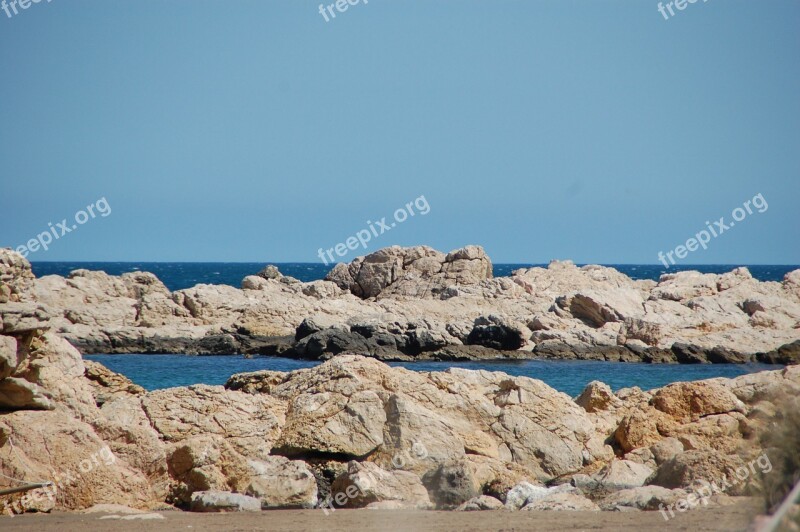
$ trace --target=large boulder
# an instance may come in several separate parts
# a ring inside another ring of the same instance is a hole
[[[628,460],[614,460],[594,475],[593,478],[598,485],[607,490],[619,490],[643,486],[647,481],[649,477],[653,474],[653,470],[645,465]]]
[[[221,386],[195,385],[190,387],[161,390],[147,394],[142,401],[142,405],[153,426],[167,442],[176,442],[192,436],[207,435],[222,435],[241,454],[255,458],[266,458],[280,436],[285,417],[286,407],[284,402],[267,395],[252,395],[237,391],[227,390]]]
[[[290,400],[282,435],[276,446],[283,455],[302,455],[309,452],[320,452],[357,457],[366,456],[383,443],[383,429],[386,418],[383,399],[372,390],[355,391],[349,395],[314,390],[314,392],[295,396]]]
[[[681,422],[695,421],[707,416],[735,412],[745,412],[745,406],[726,386],[709,381],[701,381],[697,382],[681,382],[668,385],[655,392],[651,402],[654,407]]]
[[[259,499],[241,494],[229,492],[212,490],[212,491],[195,492],[192,496],[190,508],[192,512],[257,512],[261,510],[261,507]]]
[[[419,477],[413,473],[402,471],[387,471],[370,462],[360,462],[350,461],[346,471],[334,481],[331,488],[333,500],[341,506],[350,507],[363,507],[375,502],[396,501],[402,502],[417,508],[429,508],[431,503],[428,493]],[[345,497],[336,497],[343,493]],[[344,499],[343,504],[338,502]]]
[[[475,511],[498,510],[505,508],[503,502],[494,497],[486,495],[480,495],[482,496],[475,497],[463,503],[454,510],[459,511]]]
[[[104,402],[101,407],[98,415],[90,421],[96,432],[109,446],[114,454],[146,475],[155,493],[162,501],[166,496],[168,491],[169,477],[167,473],[166,446],[152,426],[141,405],[141,398],[131,395],[120,395],[113,400]]]
[[[48,480],[55,483],[55,499],[59,508],[72,510],[86,508],[99,503],[122,504],[139,508],[146,508],[157,504],[158,500],[145,475],[114,454],[103,440],[98,437],[91,426],[76,419],[64,411],[39,412],[33,411],[19,411],[0,416],[0,450],[4,457],[0,464],[0,489],[19,486],[7,477],[33,482]]]
[[[747,486],[759,480],[748,470],[747,463],[738,455],[724,454],[713,451],[688,451],[677,455],[661,464],[650,484],[671,489],[691,487],[695,482],[707,483],[714,482],[729,495],[741,495],[747,493]],[[737,477],[743,471],[743,475]]]
[[[472,474],[472,469],[467,461],[463,460],[458,462],[440,465],[437,469],[431,471],[423,477],[423,481],[433,501],[440,507],[450,508],[461,504],[480,495],[480,491]]]
[[[339,264],[327,275],[326,280],[336,283],[341,289],[350,291],[358,297],[367,298],[392,295],[397,296],[425,297],[439,293],[448,286],[473,285],[492,277],[492,264],[483,249],[478,246],[468,246],[452,252],[446,255],[426,246],[407,248],[393,246],[356,259],[348,265]]]
[[[614,395],[611,389],[607,384],[597,381],[592,381],[585,387],[583,391],[575,400],[576,404],[584,408],[587,412],[591,413],[608,410],[609,408],[620,405],[621,401]]]
[[[248,488],[253,473],[245,457],[239,454],[227,440],[217,435],[201,435],[191,437],[169,446],[166,458],[171,482],[168,500],[179,505],[191,503],[193,493],[207,491],[236,491],[243,492]]]
[[[525,333],[525,328],[520,324],[513,323],[508,320],[498,316],[491,315],[487,317],[482,316],[476,319],[473,327],[466,340],[467,345],[479,345],[490,348],[500,350],[516,350],[521,348],[526,342],[530,332]]]
[[[674,504],[678,501],[686,498],[688,492],[682,489],[670,489],[659,486],[650,485],[646,486],[620,490],[610,493],[600,501],[600,507],[604,510],[610,511],[641,510],[656,510],[662,506],[668,506]]]
[[[259,498],[263,509],[284,508],[312,508],[316,506],[318,495],[318,487],[313,473],[303,461],[293,461],[280,456],[274,456],[264,460],[249,460],[250,481],[246,490],[247,494]]]

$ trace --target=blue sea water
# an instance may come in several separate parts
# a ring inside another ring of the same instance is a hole
[[[112,275],[119,275],[126,272],[141,271],[153,272],[171,291],[188,288],[197,284],[223,284],[239,287],[243,278],[258,272],[268,263],[183,263],[158,262],[32,262],[32,268],[35,276],[56,275],[66,276],[72,271],[78,269],[100,270]],[[730,271],[736,267],[732,265],[689,265],[675,266],[667,270],[661,265],[608,265],[635,279],[648,279],[657,280],[663,273],[690,270],[696,270],[706,273],[722,273]],[[332,267],[317,263],[274,263],[284,275],[291,276],[305,282],[322,279]],[[781,281],[787,272],[800,268],[798,265],[752,265],[747,266],[754,277],[762,281]],[[508,276],[516,269],[537,266],[546,267],[546,264],[494,264],[494,276]]]
[[[759,371],[780,369],[780,367],[760,364],[744,364],[677,365],[583,361],[513,360],[509,361],[451,362],[400,362],[388,364],[418,371],[445,371],[449,366],[475,370],[500,371],[515,376],[524,376],[541,380],[556,389],[575,397],[590,381],[599,380],[608,384],[615,391],[621,388],[635,386],[645,389],[660,387],[675,381],[687,381],[721,377],[731,377]],[[149,390],[202,383],[216,385],[224,384],[233,373],[264,370],[288,371],[315,366],[321,362],[272,357],[245,358],[239,355],[225,356],[203,356],[126,354],[122,355],[85,355],[85,359],[97,361]]]

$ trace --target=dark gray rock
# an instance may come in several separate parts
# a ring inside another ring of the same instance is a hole
[[[476,487],[470,468],[465,460],[460,461],[441,465],[437,468],[427,473],[422,480],[432,501],[442,508],[453,508],[481,494]]]

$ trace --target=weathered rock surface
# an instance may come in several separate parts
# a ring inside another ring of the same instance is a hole
[[[505,278],[493,278],[491,262],[480,247],[470,246],[445,254],[425,246],[386,248],[334,268],[326,281],[303,283],[284,276],[273,266],[243,280],[241,289],[219,285],[199,285],[172,293],[152,274],[140,272],[117,276],[77,269],[67,277],[51,276],[35,279],[26,260],[11,250],[0,249],[0,321],[3,333],[21,334],[41,327],[53,329],[85,353],[152,353],[225,354],[240,352],[322,358],[353,351],[388,360],[506,357],[510,351],[528,357],[629,361],[699,363],[742,363],[752,361],[786,364],[800,362],[800,272],[790,272],[781,283],[756,281],[744,267],[721,275],[682,272],[663,275],[659,282],[635,281],[611,268],[553,261],[547,268],[522,269]],[[300,326],[305,321],[322,324],[314,330]]]
[[[334,494],[343,493],[347,495],[346,502],[341,506],[350,507],[363,507],[376,502],[399,501],[420,509],[432,507],[428,494],[419,477],[415,474],[403,471],[387,471],[370,462],[354,462],[349,463],[346,472],[334,481],[331,489]]]
[[[241,512],[246,511],[253,512],[257,512],[261,510],[260,501],[256,498],[236,493],[220,491],[205,491],[193,493],[190,508],[192,512]]]
[[[529,511],[599,511],[600,507],[589,499],[580,494],[573,492],[563,492],[551,494],[536,500],[526,505],[521,509]]]
[[[284,420],[285,403],[265,395],[253,395],[227,390],[221,386],[195,385],[187,388],[174,388],[156,391],[146,395],[142,401],[142,405],[152,425],[167,442],[177,442],[193,436],[206,435],[220,435],[238,451],[244,455],[265,458],[279,437]]]
[[[259,508],[309,508],[333,499],[336,506],[380,508],[497,508],[539,510],[650,509],[664,502],[674,503],[705,480],[733,479],[760,453],[759,435],[771,429],[782,397],[800,395],[800,366],[724,379],[674,384],[646,392],[634,387],[614,392],[602,383],[592,382],[575,401],[535,379],[461,369],[425,373],[390,367],[372,358],[342,353],[316,367],[287,373],[264,371],[232,376],[225,387],[200,385],[148,392],[100,365],[83,361],[78,351],[64,339],[77,329],[93,332],[106,315],[94,308],[76,311],[70,326],[35,295],[39,281],[26,274],[25,262],[5,260],[6,302],[0,304],[3,323],[0,389],[32,389],[30,400],[5,399],[0,412],[0,474],[17,479],[54,481],[54,471],[66,479],[52,499],[19,503],[12,511],[81,509],[104,503],[147,509],[170,503],[189,509],[194,504],[214,509]],[[516,274],[511,288],[498,278],[443,288],[439,297],[414,298],[390,293],[406,284],[388,283],[375,300],[342,293],[330,301],[298,294],[300,283],[263,278],[244,292],[268,292],[258,305],[307,297],[326,318],[307,319],[301,328],[280,317],[265,324],[284,334],[309,338],[322,331],[341,330],[368,340],[430,346],[440,342],[466,342],[475,327],[486,327],[480,338],[501,343],[527,329],[546,346],[560,335],[542,341],[577,311],[581,329],[614,341],[626,319],[645,319],[622,301],[601,300],[596,283],[635,288],[643,299],[642,309],[682,304],[678,298],[691,297],[694,302],[679,312],[688,316],[697,308],[712,308],[706,298],[726,296],[748,302],[738,312],[784,315],[789,311],[769,303],[779,289],[797,296],[797,274],[780,283],[758,283],[740,272],[710,279],[691,276],[671,278],[654,299],[654,283],[632,283],[612,269],[556,264]],[[115,330],[158,330],[188,319],[199,330],[210,330],[221,316],[256,329],[261,315],[236,288],[196,288],[174,298],[153,276],[138,274],[115,278],[81,270],[68,279],[45,279],[63,292],[48,295],[59,302],[93,293],[98,307],[131,300],[134,325],[115,325]],[[667,350],[629,337],[624,345],[601,345],[603,357],[625,358],[627,353]],[[336,316],[364,305],[383,309],[382,313],[343,322]],[[549,290],[586,296],[562,306],[543,294]],[[522,292],[554,309],[535,313],[519,301]],[[745,494],[758,487],[756,474],[751,482],[740,482],[726,491],[731,495]],[[464,260],[465,272],[483,260],[469,252],[454,255],[451,265]],[[456,305],[464,321],[443,319],[442,301]],[[113,320],[128,324],[129,312],[120,306]],[[432,312],[401,319],[423,303]],[[661,323],[664,339],[675,333],[677,324]],[[169,325],[141,325],[143,303],[150,324],[163,320]],[[215,335],[233,335],[238,329],[216,329]],[[14,483],[0,475],[0,490]],[[484,303],[501,301],[502,313]],[[204,492],[222,492],[204,502]]]
[[[618,511],[627,509],[646,510],[657,510],[662,505],[667,506],[675,504],[678,501],[687,497],[688,492],[681,489],[669,489],[659,486],[652,485],[622,490],[612,493],[600,501],[599,505],[602,510],[613,511]]]
[[[497,510],[504,509],[504,504],[499,500],[493,497],[485,495],[481,495],[481,496],[473,498],[465,502],[456,508],[456,511],[478,511]]]
[[[267,460],[257,461],[253,460],[249,461],[251,479],[246,491],[250,495],[260,499],[262,508],[266,509],[277,508],[314,508],[318,501],[318,486],[313,473],[303,461],[292,461],[280,456],[271,456]]]

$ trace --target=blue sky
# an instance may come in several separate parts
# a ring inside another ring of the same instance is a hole
[[[327,23],[318,12],[319,2],[246,0],[99,1],[55,0],[35,4],[10,19],[0,10],[0,74],[4,87],[0,103],[0,246],[18,246],[104,196],[112,210],[29,256],[33,260],[244,261],[318,261],[317,248],[329,248],[423,194],[431,212],[412,218],[371,242],[368,252],[389,245],[427,244],[446,251],[471,243],[483,245],[495,262],[545,262],[554,258],[603,263],[657,263],[657,252],[670,250],[760,192],[768,202],[768,211],[754,214],[681,262],[699,264],[800,263],[800,96],[800,1],[700,0],[665,21],[653,0],[388,1],[361,2]]]

